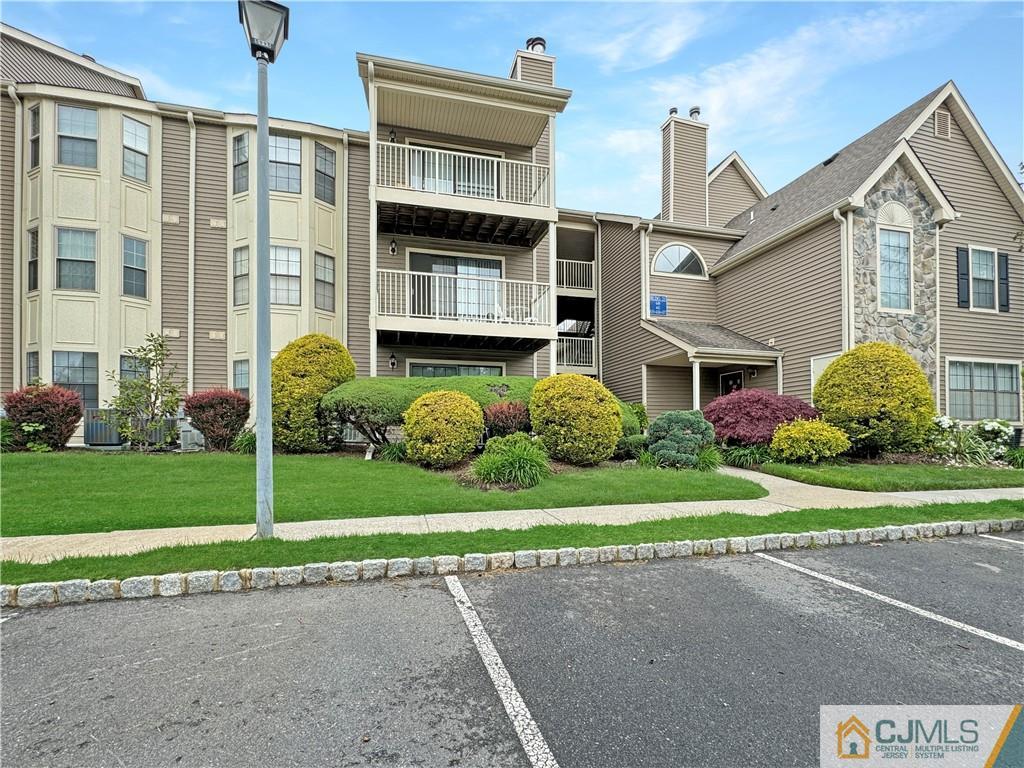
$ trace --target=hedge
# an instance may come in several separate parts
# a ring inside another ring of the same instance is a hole
[[[191,420],[194,427],[203,435],[206,448],[210,450],[227,451],[244,428],[250,414],[250,400],[235,390],[215,389],[194,393],[184,398],[184,412]]]

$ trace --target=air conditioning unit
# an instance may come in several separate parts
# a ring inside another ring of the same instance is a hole
[[[104,418],[107,414],[112,413],[112,409],[86,408],[84,419],[84,444],[91,446],[121,446],[123,441],[116,427]]]

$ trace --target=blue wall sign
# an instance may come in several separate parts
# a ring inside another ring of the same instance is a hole
[[[651,316],[666,316],[668,311],[667,296],[663,295],[658,295],[652,294],[650,297],[650,312]]]

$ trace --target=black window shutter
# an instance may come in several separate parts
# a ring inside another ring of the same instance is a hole
[[[970,288],[969,257],[968,248],[956,248],[957,264],[958,308],[970,308]]]
[[[1009,257],[1007,253],[998,253],[998,312],[1010,312],[1009,289]]]

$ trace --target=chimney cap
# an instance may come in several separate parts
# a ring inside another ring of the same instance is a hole
[[[526,42],[526,49],[531,52],[535,53],[544,54],[546,51],[546,40],[542,37],[530,37]]]
[[[690,119],[695,120],[700,117],[701,109],[699,105],[696,105],[691,107],[689,111],[689,115]]]
[[[673,106],[674,107],[670,107],[669,112],[669,117],[674,116],[678,114],[678,108]]]

